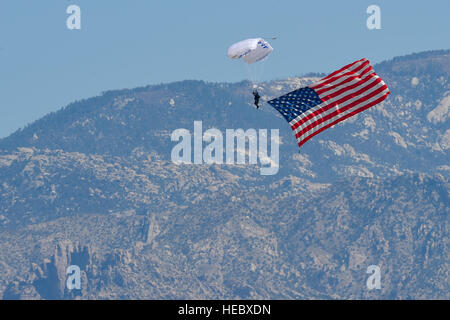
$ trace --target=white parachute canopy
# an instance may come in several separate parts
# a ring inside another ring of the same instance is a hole
[[[268,56],[273,50],[270,44],[261,38],[254,38],[252,39],[247,39],[236,43],[229,47],[228,52],[228,57],[234,59],[241,59],[248,64],[251,64],[262,60]]]

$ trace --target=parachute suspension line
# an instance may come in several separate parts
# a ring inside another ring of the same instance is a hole
[[[258,79],[258,82],[262,82],[262,79],[265,72],[266,62],[267,59],[265,57],[264,59],[260,61],[258,69],[259,74],[257,75]]]
[[[246,64],[246,68],[247,78],[251,83],[253,88],[256,88],[258,84],[262,81],[262,78],[264,74],[266,63],[266,59],[262,59],[259,63],[250,64]]]
[[[245,77],[249,80],[252,86],[252,88],[256,88],[257,84],[257,79],[255,71],[255,65],[246,64],[246,68],[245,66],[247,77]]]
[[[251,83],[253,87],[255,83],[254,71],[253,73],[252,67],[251,65],[247,65],[246,63],[246,67],[245,67],[247,75],[247,78]]]

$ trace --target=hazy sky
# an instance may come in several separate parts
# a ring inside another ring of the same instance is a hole
[[[0,0],[0,138],[52,111],[56,111],[72,101],[97,95],[106,90],[126,88],[187,79],[200,79],[210,81],[239,81],[247,76],[243,64],[227,59],[226,52],[229,45],[244,38],[277,36],[278,40],[270,41],[275,50],[266,62],[264,80],[300,75],[312,71],[328,72],[364,56],[374,63],[400,55],[434,49],[450,49],[450,0],[410,1],[323,0],[319,1],[247,0],[243,1],[187,0],[172,1],[116,0],[45,0],[41,1]],[[70,30],[66,27],[67,7],[76,3],[81,9],[81,30]],[[367,6],[377,4],[381,9],[381,30],[369,30],[366,26]]]

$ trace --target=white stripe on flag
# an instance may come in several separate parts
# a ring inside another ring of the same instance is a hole
[[[342,75],[348,72],[350,72],[357,68],[367,61],[369,60],[365,59],[362,59],[362,60],[352,65],[347,69],[345,69],[338,73],[332,76],[331,75],[324,78],[316,82],[309,87],[313,88],[313,89],[319,86],[324,82],[325,82],[331,78],[337,77]]]
[[[352,94],[352,93],[356,92],[369,85],[374,81],[380,77],[374,76],[370,80],[362,82],[360,86],[344,92],[340,95],[333,98],[329,99],[314,107],[306,111],[300,115],[290,122],[291,128],[296,123],[302,119],[315,112],[328,105],[332,104],[332,103]],[[369,94],[375,90],[379,87],[385,83],[382,81],[377,85],[379,86],[374,86],[361,94],[347,100],[338,106],[338,108],[343,107],[354,101],[359,99]],[[309,119],[305,124],[295,129],[294,133],[298,132],[302,129],[299,129],[310,123]],[[322,116],[325,116],[330,113],[328,110],[324,110],[325,114]]]
[[[348,86],[350,86],[359,82],[362,81],[374,73],[374,72],[373,68],[372,70],[363,75],[364,76],[359,77],[351,76],[354,78],[353,80],[343,84],[336,87],[333,87],[337,84],[334,84],[329,86],[327,85],[321,88],[320,90],[326,88],[328,89],[324,92],[319,94],[319,97],[322,98]]]
[[[335,116],[327,120],[312,128],[296,139],[299,142],[303,140],[315,132],[319,130],[329,124],[362,107],[366,106],[372,102],[389,93],[389,89],[386,87],[387,88],[375,96],[345,111],[346,112],[339,113]],[[317,120],[323,117],[323,115],[319,115],[319,117],[313,119]],[[383,85],[385,85],[384,82]]]

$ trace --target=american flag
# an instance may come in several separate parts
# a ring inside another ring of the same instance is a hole
[[[267,102],[280,112],[289,123],[295,134],[299,147],[315,135],[336,124],[383,101],[388,96],[390,92],[386,84],[375,72],[367,59],[361,59],[343,67],[309,86],[298,89]]]

